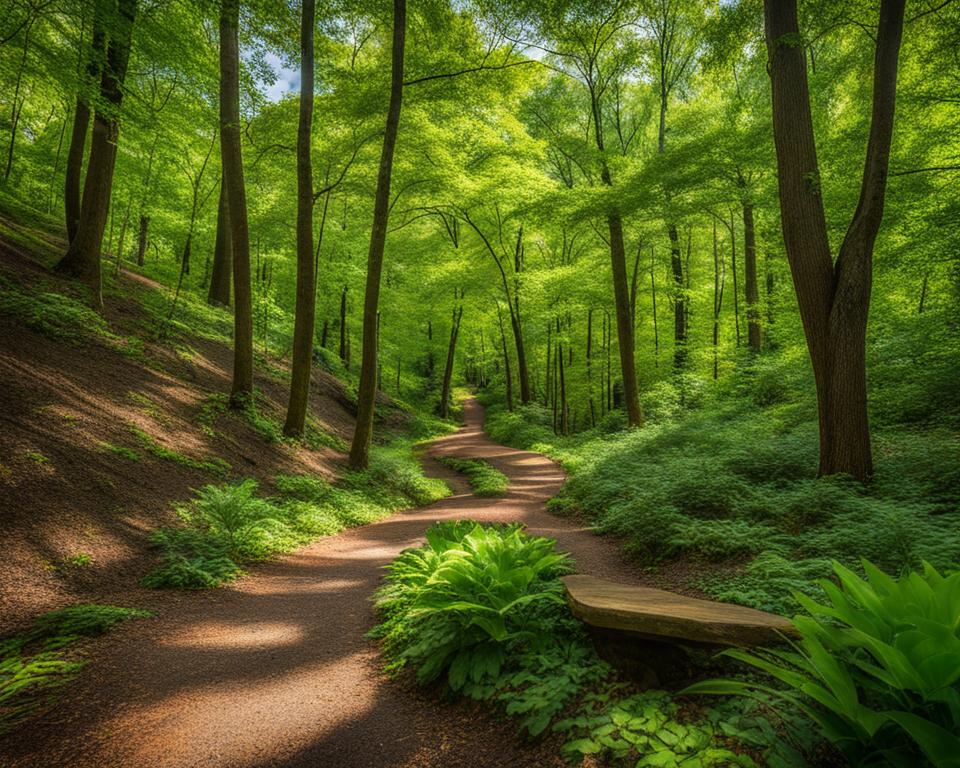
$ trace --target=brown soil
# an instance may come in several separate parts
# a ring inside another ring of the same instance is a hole
[[[267,485],[278,472],[335,473],[342,457],[334,451],[264,441],[241,419],[221,415],[208,435],[197,423],[204,397],[228,389],[231,354],[223,344],[191,340],[197,353],[185,361],[168,346],[147,343],[148,366],[100,343],[74,347],[27,330],[8,317],[0,318],[0,634],[21,626],[38,613],[68,603],[92,601],[152,608],[155,618],[131,622],[82,647],[91,664],[48,711],[0,739],[0,764],[13,767],[316,766],[323,768],[561,766],[556,739],[527,744],[518,738],[515,722],[469,702],[452,702],[381,673],[375,644],[364,637],[375,621],[370,600],[385,565],[404,548],[416,544],[431,522],[454,518],[523,522],[534,533],[557,538],[560,548],[573,554],[580,572],[631,582],[648,581],[627,562],[614,542],[598,538],[576,521],[548,515],[544,505],[564,481],[559,467],[542,456],[497,445],[482,433],[482,408],[472,400],[465,405],[466,427],[429,447],[427,470],[448,480],[458,493],[442,502],[323,540],[260,568],[227,588],[197,593],[143,590],[136,585],[155,560],[148,546],[149,531],[172,520],[171,501],[187,499],[190,489],[217,478],[147,454],[132,435],[131,423],[164,445],[195,458],[220,457],[230,462],[234,476],[254,476]],[[441,455],[486,458],[511,479],[509,494],[498,500],[471,496],[462,479],[429,458]],[[353,428],[349,398],[336,378],[316,373],[312,408],[332,433],[348,439]],[[0,266],[7,281],[23,285],[43,281],[59,291],[71,289],[15,246],[0,242]],[[105,315],[116,333],[131,333],[144,318],[131,292],[158,290],[143,278],[121,276],[125,296],[108,298]],[[278,418],[285,398],[283,381],[258,371],[257,383]],[[143,459],[133,462],[103,449],[104,441],[138,450]],[[91,566],[69,566],[65,559],[81,553],[92,556]]]
[[[370,598],[379,582],[382,567],[404,548],[416,544],[431,522],[454,518],[523,522],[534,533],[556,537],[560,548],[573,554],[581,572],[634,582],[638,577],[612,543],[545,511],[544,502],[558,490],[564,478],[557,465],[540,455],[498,446],[483,434],[481,407],[471,400],[465,405],[466,427],[433,443],[428,454],[486,458],[511,479],[509,494],[502,499],[479,499],[463,491],[439,503],[319,541],[226,588],[202,594],[165,595],[154,603],[157,618],[131,623],[95,643],[96,663],[66,691],[60,704],[1,743],[10,766],[363,766],[560,766],[554,742],[531,747],[518,740],[515,723],[496,719],[471,705],[447,703],[386,678],[379,669],[376,645],[364,637],[374,620]],[[450,476],[433,461],[435,473]]]
[[[114,334],[145,338],[143,357],[124,356],[114,345],[96,340],[75,345],[31,331],[12,316],[0,314],[0,552],[0,636],[25,625],[40,612],[83,600],[137,605],[152,599],[152,593],[136,588],[141,577],[157,561],[149,545],[149,532],[176,519],[171,504],[190,498],[191,489],[223,478],[148,453],[132,429],[140,429],[163,446],[194,459],[222,458],[231,464],[230,477],[254,477],[267,489],[277,473],[314,473],[328,475],[338,472],[344,456],[331,449],[312,450],[300,444],[266,440],[238,415],[222,414],[205,430],[200,415],[212,396],[229,391],[233,352],[224,344],[193,338],[185,340],[194,353],[179,355],[172,344],[151,342],[150,324],[135,296],[158,289],[150,280],[123,273],[117,291],[107,292],[104,316]],[[75,287],[37,262],[51,261],[56,249],[29,251],[0,239],[0,290],[8,284],[30,293],[45,289],[69,294]],[[341,382],[322,371],[314,371],[311,410],[325,430],[347,441],[352,436],[353,406]],[[282,424],[287,388],[283,379],[284,361],[270,361],[282,373],[278,376],[257,367],[255,386],[263,394],[260,411]],[[105,444],[136,450],[141,459],[131,460],[110,451]],[[70,565],[69,558],[89,555],[89,565]]]

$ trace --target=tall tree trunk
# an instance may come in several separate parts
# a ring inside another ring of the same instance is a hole
[[[99,3],[94,5],[91,48],[87,56],[86,78],[81,81],[78,91],[65,172],[64,189],[65,214],[68,242],[72,242],[76,236],[81,216],[81,192],[84,154],[91,113],[89,102],[90,91],[94,88],[101,75],[100,67],[106,43]]]
[[[308,401],[315,325],[316,299],[313,247],[313,183],[311,157],[311,145],[314,96],[314,48],[315,0],[302,0],[301,47],[301,77],[297,150],[297,172],[298,194],[296,244],[297,250],[297,269],[296,300],[290,396],[284,432],[288,437],[301,437],[304,430]]]
[[[745,274],[745,295],[747,307],[748,335],[748,342],[751,352],[760,353],[762,341],[760,319],[759,296],[757,277],[756,245],[753,203],[745,199],[742,203],[744,230]]]
[[[617,323],[618,342],[629,426],[638,426],[642,424],[643,418],[640,405],[636,373],[633,312],[628,281],[622,219],[619,211],[611,210],[607,216],[616,319]],[[601,156],[601,180],[605,186],[612,187],[613,183],[608,164],[603,156],[605,151],[599,98],[592,86],[590,92],[595,141]]]
[[[150,218],[142,213],[139,218],[139,228],[136,264],[142,267],[145,263],[145,255],[147,248],[148,231]]]
[[[100,93],[104,106],[96,110],[93,122],[93,132],[87,173],[84,185],[79,225],[66,253],[56,266],[57,271],[79,278],[89,285],[95,305],[101,307],[101,248],[111,194],[119,131],[119,112],[123,95],[123,88],[129,57],[133,26],[137,9],[136,0],[119,0],[117,17],[107,50],[105,65],[101,78]]]
[[[712,330],[713,360],[713,379],[718,380],[719,336],[719,323],[722,307],[725,272],[724,262],[718,244],[716,220],[713,225],[714,289],[713,323]]]
[[[687,317],[686,304],[686,294],[682,256],[677,227],[671,223],[668,227],[668,233],[670,241],[671,269],[674,283],[673,290],[674,314],[674,364],[677,369],[685,368],[687,357],[686,341],[687,337],[686,321]]]
[[[741,345],[740,308],[739,301],[739,286],[737,266],[737,257],[735,224],[733,212],[731,209],[729,225],[727,224],[731,239],[731,256],[733,299],[735,326],[735,332],[736,346],[738,350]]]
[[[498,301],[497,306],[498,319],[504,363],[505,385],[505,389],[508,411],[513,411],[514,404],[513,397],[512,378],[509,355],[500,305]]]
[[[29,48],[30,33],[32,28],[33,21],[29,21],[24,30],[24,39],[21,58],[17,73],[12,101],[11,129],[4,175],[4,181],[8,180],[13,166],[16,138],[25,98],[20,97],[23,75],[26,67]]]
[[[557,358],[559,365],[558,376],[559,374],[559,396],[560,400],[559,411],[559,427],[561,435],[567,435],[569,426],[568,421],[569,415],[566,394],[564,353],[562,342],[558,341]]]
[[[588,401],[591,427],[595,426],[596,422],[596,412],[594,396],[592,369],[592,357],[593,341],[592,322],[593,308],[588,308],[587,330],[585,362],[588,394]]]
[[[652,312],[655,352],[655,366],[659,367],[659,336],[657,306],[657,292],[655,276],[655,249],[651,245],[651,261],[650,272],[651,282]]]
[[[882,0],[875,49],[871,124],[858,204],[834,264],[831,253],[820,185],[808,85],[805,53],[798,25],[796,0],[764,0],[765,28],[772,90],[773,120],[783,235],[817,387],[820,437],[819,474],[845,473],[864,481],[873,473],[868,419],[865,362],[866,329],[871,287],[873,246],[882,220],[891,140],[894,122],[898,59],[902,38],[905,0]]]
[[[213,260],[207,299],[208,304],[225,307],[230,306],[231,292],[232,264],[232,236],[230,222],[229,201],[226,189],[226,180],[225,175],[221,169],[221,183],[219,195],[217,222]]]
[[[452,376],[458,336],[463,312],[462,303],[457,309],[453,310],[450,336],[441,391],[439,413],[442,418],[447,418],[449,414],[450,396],[452,381]]]
[[[340,305],[339,344],[338,354],[345,366],[349,367],[348,335],[347,328],[348,286],[344,285],[341,292]]]
[[[230,399],[231,407],[241,410],[253,402],[253,320],[249,233],[241,143],[239,101],[239,0],[222,0],[220,19],[220,132],[222,167],[227,189],[233,262],[234,314],[234,361],[232,386]]]
[[[358,413],[356,427],[350,453],[350,466],[354,469],[365,468],[368,464],[373,431],[377,366],[376,326],[381,276],[390,205],[390,192],[393,158],[398,131],[403,92],[404,53],[406,22],[406,0],[394,0],[391,91],[376,191],[373,224],[368,259],[364,306],[362,363],[358,391]]]

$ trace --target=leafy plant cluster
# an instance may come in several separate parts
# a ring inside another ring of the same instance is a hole
[[[568,556],[555,552],[555,541],[526,534],[519,525],[481,525],[467,520],[439,523],[426,531],[426,545],[403,552],[391,565],[375,600],[381,622],[370,635],[380,639],[388,670],[412,669],[421,684],[440,683],[453,693],[491,702],[519,720],[520,730],[532,738],[551,731],[565,738],[564,752],[573,762],[591,754],[615,765],[666,766],[755,765],[751,757],[733,750],[741,732],[755,753],[767,752],[778,743],[774,729],[759,715],[750,720],[731,718],[725,729],[701,712],[687,717],[666,692],[638,693],[633,686],[620,682],[611,667],[597,656],[580,623],[572,618],[565,604],[560,576],[573,568]]]
[[[74,677],[85,663],[67,655],[68,648],[79,639],[103,634],[119,622],[129,619],[150,616],[149,612],[143,610],[96,604],[72,606],[41,615],[29,631],[0,640],[0,735],[24,719],[34,714],[46,704],[54,690]]]
[[[279,495],[267,497],[258,495],[258,482],[251,478],[235,483],[208,485],[195,492],[195,498],[177,509],[182,526],[157,530],[152,537],[162,556],[161,564],[144,578],[146,586],[194,589],[216,587],[239,576],[245,563],[265,560],[291,550],[318,537],[333,534],[345,528],[373,522],[403,508],[422,505],[436,500],[450,492],[444,483],[424,476],[407,443],[402,442],[375,451],[369,468],[361,472],[349,472],[334,485],[319,477],[279,475],[274,482]]]
[[[533,405],[511,412],[489,406],[486,428],[497,441],[545,452],[561,461],[571,478],[552,504],[554,512],[580,512],[602,532],[619,537],[630,552],[649,565],[676,559],[700,560],[746,566],[696,585],[716,597],[782,613],[795,611],[794,591],[818,595],[816,579],[829,575],[831,558],[853,566],[864,556],[889,573],[918,567],[923,560],[944,568],[960,560],[960,454],[953,429],[929,426],[921,435],[911,427],[890,424],[876,431],[876,476],[868,487],[844,477],[814,478],[817,461],[816,411],[794,363],[787,357],[765,361],[730,377],[709,397],[698,395],[688,382],[663,383],[647,394],[648,423],[642,429],[618,432],[615,418],[570,438],[553,435],[546,410]]]
[[[753,667],[784,685],[781,689],[758,681],[712,680],[693,685],[685,692],[772,696],[803,712],[853,765],[956,766],[960,760],[960,572],[945,577],[927,563],[922,573],[913,572],[895,580],[864,560],[865,580],[836,562],[834,566],[839,585],[825,579],[820,584],[828,600],[821,604],[801,595],[797,597],[808,614],[793,619],[802,639],[791,649],[754,652],[730,650],[727,655]]]
[[[469,481],[475,495],[482,497],[495,497],[502,496],[506,493],[509,486],[509,478],[483,459],[467,459],[447,456],[437,459],[445,466],[465,475]]]

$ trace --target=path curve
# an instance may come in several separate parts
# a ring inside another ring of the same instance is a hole
[[[364,637],[374,621],[370,598],[380,581],[381,568],[405,548],[421,542],[424,530],[435,521],[462,517],[491,522],[522,521],[533,533],[557,538],[560,549],[573,553],[579,572],[633,582],[639,579],[614,545],[569,521],[546,513],[545,502],[558,491],[565,477],[558,466],[544,456],[497,445],[482,432],[483,408],[472,399],[465,402],[465,427],[430,444],[428,456],[483,457],[510,478],[510,489],[504,498],[480,499],[469,493],[462,480],[435,462],[428,462],[429,473],[450,479],[459,492],[443,501],[324,539],[263,567],[229,587],[204,593],[173,593],[159,610],[157,619],[129,623],[96,643],[95,660],[54,709],[0,742],[0,762],[11,767],[132,768],[311,766],[318,768],[411,768],[415,766],[545,766],[553,757],[525,746],[514,736],[516,725],[479,714],[468,705],[446,703],[386,678],[379,670],[376,646]]]

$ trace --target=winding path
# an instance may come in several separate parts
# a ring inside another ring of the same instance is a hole
[[[469,493],[461,480],[435,462],[429,462],[430,473],[448,478],[459,492],[438,503],[321,540],[263,568],[229,587],[207,593],[169,595],[158,610],[158,619],[130,623],[97,643],[95,660],[54,709],[0,741],[0,764],[16,767],[65,766],[76,768],[311,766],[318,768],[383,768],[423,766],[551,766],[553,755],[519,743],[512,722],[500,722],[465,704],[446,703],[385,677],[379,670],[376,646],[364,637],[374,620],[370,599],[380,580],[381,568],[404,548],[417,544],[428,525],[443,519],[470,518],[482,521],[522,521],[534,533],[557,538],[560,548],[574,554],[580,572],[629,581],[638,579],[612,543],[545,511],[545,503],[563,484],[563,472],[544,456],[499,446],[482,433],[483,408],[471,399],[465,404],[465,427],[431,444],[427,454],[485,458],[511,479],[509,493],[502,499],[480,499]]]

